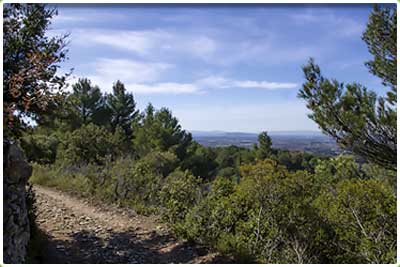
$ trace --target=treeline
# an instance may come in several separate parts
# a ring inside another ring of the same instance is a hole
[[[394,262],[396,253],[396,206],[395,185],[396,173],[373,164],[359,164],[350,156],[341,156],[337,158],[321,158],[307,153],[283,151],[272,148],[271,139],[266,132],[260,133],[258,144],[251,149],[234,147],[207,148],[193,141],[190,133],[184,131],[170,111],[165,108],[155,109],[150,103],[143,112],[137,110],[133,95],[127,92],[122,81],[115,82],[112,94],[102,94],[99,88],[86,79],[82,79],[72,86],[72,92],[64,95],[63,99],[51,112],[38,118],[39,124],[28,131],[21,137],[21,145],[34,165],[33,182],[132,207],[139,212],[160,214],[181,238],[208,246],[233,256],[240,262],[281,263],[337,263],[341,262],[364,263]]]
[[[189,170],[196,176],[200,176],[204,181],[209,181],[218,176],[239,178],[239,166],[244,163],[253,162],[257,159],[271,158],[286,166],[290,170],[297,170],[304,169],[312,171],[318,157],[307,153],[286,151],[273,149],[271,139],[265,131],[259,135],[259,144],[252,149],[240,148],[235,146],[216,148],[206,148],[192,140],[191,134],[182,129],[177,120],[167,108],[155,109],[150,103],[141,113],[136,107],[136,103],[132,94],[128,93],[123,83],[119,81],[114,83],[111,94],[102,94],[100,88],[94,85],[87,79],[81,79],[72,86],[72,92],[63,95],[49,113],[37,117],[38,125],[26,129],[20,140],[29,160],[40,164],[79,165],[93,164],[101,166],[122,157],[129,157],[135,160],[143,158],[151,152],[156,153],[168,153],[176,159],[177,165],[183,170]]]

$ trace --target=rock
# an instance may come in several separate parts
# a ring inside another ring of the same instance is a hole
[[[22,151],[16,144],[9,144],[7,153],[6,153],[4,158],[5,162],[3,162],[4,168],[4,176],[7,177],[7,183],[21,185],[25,186],[25,185],[32,173],[32,167],[28,164]],[[3,147],[4,149],[4,144]]]
[[[27,246],[30,236],[30,229],[28,215],[28,211],[26,205],[26,186],[28,178],[31,176],[32,168],[27,162],[22,151],[17,145],[5,140],[3,142],[3,166],[4,170],[3,185],[3,228],[4,232],[3,239],[3,257],[4,263],[24,263],[26,259]]]

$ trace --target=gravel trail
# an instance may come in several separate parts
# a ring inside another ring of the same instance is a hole
[[[35,185],[34,190],[36,194],[37,224],[45,239],[43,250],[43,263],[166,263],[229,263],[231,260],[207,249],[177,240],[167,226],[159,221],[157,217],[137,215],[133,210],[100,203],[96,203],[56,190]]]

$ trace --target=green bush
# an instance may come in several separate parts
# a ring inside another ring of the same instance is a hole
[[[345,180],[341,181],[331,190],[322,191],[320,195],[315,201],[314,205],[322,217],[331,225],[334,230],[334,237],[330,241],[338,249],[338,253],[331,255],[334,262],[371,263],[396,263],[396,198],[392,191],[391,186],[379,179],[361,180],[357,179],[355,180]]]
[[[30,135],[24,135],[20,140],[21,146],[23,149],[28,160],[28,161],[43,164],[51,164],[55,162],[57,152],[57,148],[60,142],[58,137],[54,134],[50,135],[42,134],[32,134]]]
[[[185,238],[203,244],[211,244],[215,243],[221,233],[220,224],[223,220],[229,221],[228,217],[231,217],[220,213],[219,210],[224,211],[230,211],[223,208],[228,207],[229,201],[229,197],[234,190],[235,184],[230,180],[222,177],[218,177],[210,184],[210,192],[195,206],[189,211],[185,217],[184,228],[186,229],[180,234]]]
[[[244,165],[241,169],[241,180],[235,191],[230,197],[230,207],[225,207],[220,211],[230,214],[235,214],[236,218],[229,220],[234,223],[230,232],[232,235],[222,236],[217,245],[234,254],[241,258],[252,259],[262,263],[305,263],[315,261],[314,239],[315,231],[318,226],[318,219],[311,209],[311,204],[313,192],[313,176],[303,171],[291,173],[275,162],[270,160],[265,160],[252,165]]]
[[[88,124],[72,132],[65,135],[58,151],[57,157],[57,161],[61,164],[72,166],[82,166],[90,164],[104,165],[107,160],[115,158],[121,154],[121,145],[119,142],[106,128],[98,126],[94,124]]]
[[[315,168],[315,172],[316,182],[320,187],[333,186],[340,181],[349,179],[362,178],[359,165],[355,160],[353,156],[347,155],[342,155],[337,157],[326,160],[318,160],[317,166]]]
[[[183,169],[187,169],[191,171],[193,175],[201,177],[206,181],[210,181],[214,176],[218,165],[215,161],[216,156],[213,149],[202,146],[196,142],[192,142],[188,149],[187,154],[181,165]]]
[[[143,158],[135,161],[131,160],[119,160],[114,163],[110,171],[109,175],[114,184],[113,186],[116,198],[125,203],[130,202],[131,205],[141,206],[142,210],[144,206],[155,208],[160,204],[159,194],[164,182],[165,177],[177,167],[177,159],[175,155],[169,152],[151,152]]]
[[[166,152],[154,151],[149,153],[144,157],[140,159],[140,163],[145,164],[151,169],[155,172],[163,177],[167,176],[174,170],[178,167],[178,159],[177,157],[174,153],[170,152]]]
[[[368,180],[369,179],[375,179],[380,180],[386,182],[392,187],[392,191],[393,195],[396,195],[397,179],[397,172],[392,170],[390,170],[383,168],[378,165],[370,163],[368,164],[363,164],[362,167],[362,172]]]
[[[187,213],[192,207],[196,205],[201,198],[201,191],[200,187],[201,179],[192,175],[189,171],[176,170],[167,177],[161,191],[160,196],[161,204],[165,209],[162,217],[178,232],[181,232],[184,219]]]
[[[378,179],[361,180],[354,177],[361,170],[351,157],[340,157],[327,161],[320,161],[315,175],[304,171],[290,172],[284,167],[271,160],[260,161],[255,164],[241,166],[241,179],[238,185],[228,179],[221,177],[212,182],[208,194],[185,215],[185,220],[179,235],[187,239],[212,246],[223,252],[233,255],[239,262],[278,263],[302,263],[389,262],[394,258],[396,234],[395,225],[396,216],[395,196],[389,183]],[[370,231],[367,236],[362,231],[349,205],[357,209],[357,213],[365,229]]]

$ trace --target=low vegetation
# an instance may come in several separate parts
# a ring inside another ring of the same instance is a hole
[[[240,262],[279,263],[364,263],[391,262],[395,261],[396,235],[396,200],[395,189],[392,185],[396,177],[395,172],[386,173],[382,176],[376,176],[376,171],[383,171],[377,166],[365,165],[360,169],[352,156],[343,156],[327,160],[318,160],[314,174],[304,170],[290,171],[272,159],[259,160],[254,163],[240,165],[239,176],[235,179],[218,176],[208,181],[192,174],[191,170],[182,171],[180,166],[174,169],[176,165],[175,158],[168,152],[153,153],[144,160],[121,159],[104,166],[86,165],[75,169],[52,166],[35,165],[32,182],[80,193],[86,196],[95,196],[107,201],[111,201],[130,206],[143,213],[158,213],[169,223],[176,234],[182,238],[213,247],[223,252],[233,255]],[[151,159],[157,159],[156,164],[151,164]]]

